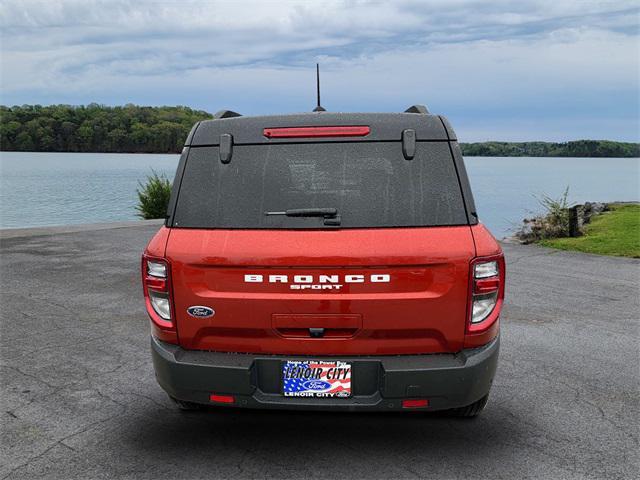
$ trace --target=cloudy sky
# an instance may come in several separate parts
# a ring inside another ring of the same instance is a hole
[[[564,140],[591,138],[639,141],[640,10],[637,1],[547,0],[491,1],[436,0],[286,2],[179,1],[3,0],[0,4],[1,50],[1,103],[7,105],[30,103],[184,105],[213,112],[224,107],[248,114],[308,111],[315,105],[315,61],[321,63],[323,104],[330,111],[400,111],[414,103],[425,103],[431,111],[449,116],[462,140]]]

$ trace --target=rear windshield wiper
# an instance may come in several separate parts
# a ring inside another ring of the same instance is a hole
[[[290,209],[283,211],[267,211],[263,213],[267,216],[279,215],[291,217],[320,217],[324,218],[324,225],[340,225],[340,216],[339,216],[336,208],[304,208],[302,209]]]

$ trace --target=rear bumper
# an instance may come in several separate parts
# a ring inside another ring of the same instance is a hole
[[[488,393],[496,370],[499,348],[499,337],[481,347],[462,351],[456,354],[439,354],[383,356],[331,357],[352,363],[352,381],[353,397],[344,399],[321,399],[285,397],[281,395],[281,361],[286,360],[304,359],[304,357],[210,352],[185,350],[178,346],[162,342],[152,337],[151,342],[154,367],[159,384],[169,395],[180,400],[213,405],[209,399],[211,393],[235,396],[235,403],[227,406],[255,408],[324,410],[371,410],[386,411],[401,410],[401,400],[408,398],[428,398],[429,406],[425,410],[441,410],[469,405]]]

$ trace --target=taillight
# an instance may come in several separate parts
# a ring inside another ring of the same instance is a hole
[[[325,137],[344,137],[365,136],[370,133],[370,126],[319,126],[317,127],[289,127],[267,128],[263,129],[263,135],[268,138],[302,138]]]
[[[159,328],[167,330],[174,330],[174,325],[172,317],[172,305],[170,289],[170,271],[169,264],[163,259],[144,255],[142,259],[142,276],[145,300],[147,311],[151,319]]]
[[[470,275],[471,279],[471,284],[468,333],[480,333],[485,331],[495,323],[499,316],[504,296],[505,265],[503,255],[491,257],[485,257],[476,259],[472,262]]]

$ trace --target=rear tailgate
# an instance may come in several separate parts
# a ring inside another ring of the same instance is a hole
[[[460,351],[462,347],[466,320],[469,262],[474,255],[474,243],[468,226],[325,230],[240,230],[172,229],[165,254],[171,265],[179,342],[184,348],[236,352],[325,355],[406,354]],[[190,316],[186,310],[193,306],[207,306],[216,313],[208,318]]]

